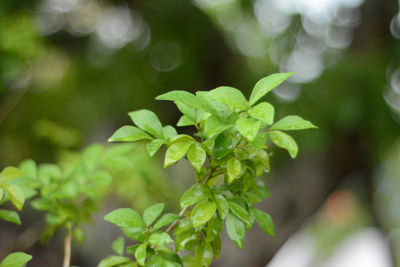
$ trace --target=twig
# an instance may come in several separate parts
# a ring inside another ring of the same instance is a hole
[[[71,236],[70,232],[69,232],[66,237],[64,243],[64,256],[63,267],[70,267],[71,249]]]
[[[179,218],[172,223],[166,230],[167,233],[169,233],[181,220],[184,214],[187,210],[190,207],[188,206],[186,207],[180,211],[179,216]]]

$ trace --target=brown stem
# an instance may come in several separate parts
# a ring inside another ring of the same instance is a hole
[[[64,256],[63,267],[70,267],[71,249],[71,235],[69,232],[65,239],[64,244]]]
[[[190,207],[188,206],[186,207],[180,211],[179,216],[179,218],[172,223],[166,230],[167,234],[168,233],[179,223],[182,218],[184,214],[187,210]]]

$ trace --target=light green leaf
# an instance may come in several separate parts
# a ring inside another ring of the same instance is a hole
[[[270,162],[268,153],[264,150],[260,150],[256,152],[258,158],[261,162],[263,166],[266,170],[270,171]]]
[[[169,147],[174,144],[177,143],[189,141],[197,142],[196,141],[192,136],[184,134],[180,134],[174,137],[169,141],[168,146]]]
[[[175,91],[171,91],[156,97],[155,99],[158,100],[167,100],[175,102],[180,102],[192,108],[198,108],[199,106],[196,96],[188,92],[184,91],[177,90]]]
[[[141,228],[145,227],[145,225],[140,215],[135,210],[128,208],[121,208],[113,211],[107,214],[104,218],[105,220],[114,224],[122,228]]]
[[[82,243],[84,239],[84,234],[82,230],[83,229],[78,228],[75,228],[74,232],[73,230],[73,236],[78,243]]]
[[[1,201],[4,195],[4,189],[2,188],[0,188],[0,201]]]
[[[19,186],[15,185],[8,185],[4,187],[4,188],[8,194],[13,204],[18,210],[22,210],[23,205],[25,200],[25,198],[24,194],[22,190]]]
[[[240,134],[249,140],[250,142],[254,140],[259,130],[261,123],[260,121],[252,118],[241,118],[236,121],[236,126]]]
[[[176,136],[177,135],[177,131],[176,130],[173,126],[169,125],[167,125],[163,127],[163,134],[165,139],[170,138],[170,139]]]
[[[149,110],[142,109],[137,111],[131,112],[128,113],[133,122],[140,128],[151,134],[157,138],[162,139],[164,138],[163,133],[163,128],[160,121],[156,114]]]
[[[234,215],[235,215],[244,222],[247,224],[245,225],[250,225],[252,224],[250,218],[250,216],[247,210],[246,211],[243,207],[236,203],[232,201],[229,201],[230,210],[231,210]]]
[[[151,139],[153,138],[142,130],[134,126],[123,126],[114,133],[108,140],[109,142],[122,141],[136,141],[146,139]]]
[[[154,224],[153,229],[156,230],[157,230],[165,226],[170,224],[175,221],[179,219],[179,215],[178,215],[174,213],[167,213],[163,215],[162,215],[160,219]]]
[[[209,116],[205,122],[204,129],[204,131],[207,137],[210,138],[217,135],[227,129],[231,127],[232,127],[232,125],[221,122],[218,118],[214,116]]]
[[[29,176],[31,178],[36,178],[37,176],[37,167],[36,163],[32,160],[30,159],[26,159],[28,160],[25,160],[19,164],[19,170],[23,172],[25,176]]]
[[[186,126],[190,126],[195,125],[195,121],[194,121],[186,115],[182,115],[177,123],[177,126],[182,127]]]
[[[205,241],[196,246],[195,253],[195,260],[197,265],[200,266],[208,266],[211,264],[213,257],[213,249],[210,243],[206,241]]]
[[[100,170],[93,173],[94,174],[90,177],[98,184],[104,186],[109,186],[112,181],[112,176],[106,171]]]
[[[255,138],[250,144],[256,151],[266,147],[265,143],[266,143],[267,138],[267,134],[264,132],[258,132]]]
[[[143,214],[143,219],[145,223],[147,226],[151,225],[154,221],[162,212],[165,206],[165,204],[163,203],[158,203],[156,204],[155,204],[146,209]]]
[[[223,221],[215,214],[209,222],[208,221],[207,228],[207,235],[206,240],[210,242],[216,238],[220,233],[222,229],[222,225]]]
[[[288,116],[287,116],[280,120],[270,127],[270,130],[300,130],[314,128],[318,128],[309,121],[305,120],[298,116],[292,115]]]
[[[4,259],[0,265],[0,267],[23,267],[28,262],[32,259],[32,256],[22,252],[16,252],[10,254]]]
[[[8,210],[0,209],[0,218],[6,221],[14,223],[20,225],[21,223],[21,221],[19,216],[17,212]]]
[[[266,77],[258,81],[255,85],[252,91],[249,101],[250,105],[254,104],[261,98],[273,89],[279,85],[283,82],[290,76],[294,74],[295,73],[277,73]]]
[[[254,216],[257,222],[263,231],[269,235],[274,236],[275,234],[274,229],[274,225],[271,216],[256,208],[253,208],[253,210]]]
[[[270,125],[273,123],[274,119],[274,107],[270,104],[266,102],[261,102],[252,108],[248,111],[249,115],[254,118],[264,122],[268,125]]]
[[[228,202],[224,196],[220,194],[214,194],[214,200],[217,206],[217,210],[219,215],[221,219],[225,219],[229,212],[229,206]]]
[[[215,258],[217,258],[217,260],[220,256],[220,254],[222,246],[222,242],[220,237],[218,235],[211,243],[213,250]]]
[[[294,139],[290,136],[287,134],[280,131],[270,131],[269,134],[271,141],[278,146],[282,148],[287,150],[292,158],[296,158],[298,152],[298,148],[296,143]]]
[[[196,204],[191,213],[191,220],[194,228],[195,228],[203,224],[204,224],[210,220],[214,214],[216,210],[216,204],[207,200],[204,200]]]
[[[169,235],[168,233],[164,232],[160,233],[153,233],[149,238],[149,240],[148,240],[151,245],[161,246],[165,246],[165,245],[173,243],[174,241]]]
[[[195,168],[199,173],[206,159],[206,152],[196,143],[195,143],[191,145],[187,153],[187,157],[188,159],[191,163],[194,168]]]
[[[201,109],[213,115],[214,115],[223,120],[227,119],[232,113],[227,106],[217,101],[213,100],[214,99],[210,96],[209,92],[200,91],[196,93],[197,97],[201,106]]]
[[[164,164],[164,168],[165,168],[173,164],[183,157],[185,155],[189,148],[193,143],[193,141],[186,141],[182,142],[178,142],[174,143],[168,148],[166,152]]]
[[[242,249],[244,240],[245,232],[245,226],[243,222],[233,215],[230,212],[226,218],[226,230],[229,237],[238,247],[240,249]]]
[[[109,256],[104,259],[102,259],[98,266],[99,267],[112,267],[123,266],[126,264],[131,262],[131,260],[129,258],[121,256],[117,256],[114,255],[110,256]]]
[[[124,254],[125,242],[124,238],[122,237],[117,238],[114,242],[113,240],[112,247],[113,249],[117,254],[122,256]]]
[[[140,265],[144,265],[145,264],[146,256],[147,245],[146,243],[142,243],[136,250],[135,253],[135,257],[137,261]]]
[[[249,108],[249,104],[244,96],[241,91],[235,88],[226,86],[222,86],[217,88],[210,91],[210,95],[216,100],[234,109],[242,110],[246,110]]]
[[[202,200],[211,198],[211,192],[209,188],[206,185],[202,184],[195,184],[185,192],[182,196],[180,200],[180,204],[182,208],[193,205],[194,204]]]
[[[155,155],[156,152],[160,149],[164,142],[164,140],[160,139],[155,139],[153,140],[147,144],[147,150],[149,154],[151,157]]]
[[[25,174],[18,169],[14,167],[6,167],[5,170],[4,168],[0,174],[0,185],[2,185],[13,179],[24,175]]]
[[[227,165],[228,182],[229,184],[238,177],[241,171],[241,164],[239,160],[238,160],[234,157],[233,157],[228,160]]]

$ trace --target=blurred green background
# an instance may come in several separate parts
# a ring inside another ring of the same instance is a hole
[[[276,118],[291,114],[298,114],[319,126],[319,130],[296,134],[300,149],[300,158],[294,162],[284,153],[276,151],[272,160],[272,172],[265,177],[270,187],[271,197],[262,204],[275,220],[277,236],[269,239],[255,229],[246,240],[245,249],[239,253],[226,239],[221,259],[215,262],[215,266],[264,266],[268,263],[275,267],[337,266],[400,266],[400,135],[400,26],[399,3],[393,0],[204,0],[181,1],[141,0],[110,1],[88,0],[1,0],[0,6],[0,166],[16,165],[25,158],[33,158],[39,163],[59,161],[95,142],[106,143],[107,138],[119,127],[129,123],[127,112],[143,108],[154,109],[164,124],[176,124],[179,113],[171,103],[154,101],[155,96],[170,90],[209,90],[221,85],[230,85],[238,88],[248,96],[256,80],[275,72],[296,72],[291,78],[267,97],[277,108]],[[116,195],[128,196],[117,201],[114,197],[108,201],[105,209],[128,203],[139,208],[158,199],[169,199],[171,209],[176,209],[176,188],[186,189],[192,175],[185,163],[163,172],[159,158],[150,161],[140,147],[135,147],[131,160],[146,170],[135,171],[136,177],[157,176],[159,186],[149,194],[149,199],[131,196],[116,189]],[[96,223],[95,227],[87,226],[93,237],[75,250],[73,264],[81,266],[96,266],[98,260],[110,253],[109,240],[100,236],[111,229],[106,223]],[[35,257],[27,266],[57,266],[62,256],[61,244],[56,239],[50,249],[40,244],[26,249]],[[374,265],[372,258],[364,263],[347,261],[334,263],[340,253],[356,234],[368,238],[364,240],[377,246],[358,250],[355,243],[349,247],[375,259],[381,257]],[[11,242],[23,231],[2,222],[0,232],[0,253],[11,248],[3,244]],[[143,193],[143,186],[137,178],[129,183],[132,195]],[[28,211],[22,227],[29,227],[36,216]],[[184,127],[180,131],[190,133],[192,129]],[[295,262],[284,261],[289,258]]]

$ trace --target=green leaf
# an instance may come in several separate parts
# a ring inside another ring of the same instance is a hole
[[[223,195],[219,194],[214,194],[214,200],[217,206],[217,210],[219,215],[221,219],[225,219],[229,212],[229,204],[225,197]]]
[[[137,228],[141,229],[141,228],[145,227],[145,225],[140,215],[135,210],[128,208],[121,208],[108,213],[104,218],[105,220],[114,224],[119,227],[124,228]]]
[[[180,102],[192,108],[198,108],[199,106],[196,96],[188,92],[184,91],[177,90],[175,91],[171,91],[156,97],[155,99],[158,100],[167,100],[175,102]]]
[[[149,110],[142,109],[137,111],[131,112],[128,113],[134,123],[140,128],[151,134],[157,138],[162,139],[164,138],[163,132],[163,128],[156,114]]]
[[[250,143],[251,145],[256,151],[261,149],[267,146],[265,145],[267,138],[267,134],[263,132],[259,132],[256,136],[254,140]]]
[[[84,239],[84,234],[82,230],[83,229],[77,228],[76,227],[73,233],[73,236],[78,243],[82,243]]]
[[[191,248],[195,242],[196,244],[197,240],[198,242],[197,235],[193,230],[187,230],[189,231],[185,231],[176,236],[175,245],[177,253],[178,252],[186,248],[187,249]]]
[[[257,222],[263,231],[269,235],[274,236],[275,234],[274,229],[274,225],[271,216],[256,208],[251,209],[253,210],[254,216]]]
[[[204,129],[204,131],[207,137],[210,138],[219,134],[225,130],[233,126],[222,122],[218,118],[214,116],[209,116],[205,122]]]
[[[0,201],[1,201],[4,195],[4,189],[2,188],[0,188]]]
[[[22,190],[19,186],[15,185],[7,185],[9,186],[5,186],[4,188],[8,194],[13,204],[18,210],[22,210],[23,205],[25,200],[25,198],[24,194]]]
[[[235,147],[236,146],[236,142],[234,138],[231,137],[227,134],[223,133],[219,135],[218,135],[216,139],[215,140],[214,148],[213,152],[216,159],[220,159],[224,157],[230,153]]]
[[[0,265],[0,267],[23,267],[28,262],[32,259],[32,256],[22,252],[16,252],[10,254],[4,259]]]
[[[211,97],[209,92],[200,91],[196,93],[197,97],[201,106],[201,109],[211,114],[216,116],[222,120],[226,120],[232,113],[227,106],[217,101],[213,100],[213,98]]]
[[[241,91],[235,88],[226,86],[222,86],[217,88],[210,91],[210,95],[216,100],[234,109],[242,110],[246,110],[249,108],[249,104],[244,96]]]
[[[178,215],[174,213],[167,213],[163,215],[162,216],[154,225],[153,228],[155,230],[157,230],[165,226],[170,224],[175,221],[179,219],[179,215]]]
[[[156,152],[160,149],[164,142],[164,140],[160,139],[155,139],[153,140],[147,144],[147,150],[149,154],[151,157],[155,155]]]
[[[213,257],[213,249],[210,243],[206,241],[205,241],[196,246],[195,253],[195,260],[197,265],[198,263],[198,266],[208,266],[211,264]]]
[[[270,162],[268,153],[264,150],[260,150],[256,152],[258,158],[262,164],[265,169],[269,171],[270,171]]]
[[[196,143],[191,145],[187,153],[187,157],[188,159],[191,163],[194,168],[195,168],[199,173],[206,159],[206,152],[201,148],[199,144]]]
[[[233,215],[230,212],[226,218],[226,230],[229,237],[238,247],[240,249],[242,249],[244,240],[245,232],[245,227],[243,222]]]
[[[6,167],[5,170],[4,168],[0,174],[0,185],[2,185],[13,179],[25,175],[20,170],[14,167]]]
[[[233,157],[228,160],[227,165],[228,182],[229,184],[238,177],[241,171],[241,164],[239,160],[238,160],[234,157]]]
[[[135,253],[135,257],[137,261],[140,265],[144,265],[145,264],[146,256],[147,245],[146,243],[142,243],[136,250]]]
[[[117,238],[114,242],[113,240],[112,246],[113,250],[119,255],[123,255],[124,254],[125,242],[124,238],[122,237]]]
[[[261,98],[273,89],[279,85],[283,82],[290,76],[294,74],[295,73],[277,73],[266,77],[258,81],[255,85],[252,91],[249,101],[250,105],[254,104]]]
[[[165,206],[165,204],[163,203],[158,203],[156,204],[155,204],[146,209],[143,214],[143,219],[146,225],[148,226],[152,224],[155,220],[162,212]]]
[[[270,131],[269,134],[271,141],[278,146],[282,148],[287,150],[292,158],[296,158],[298,151],[298,147],[295,141],[292,137],[287,134],[280,131]]]
[[[174,137],[178,134],[176,130],[173,126],[169,125],[167,125],[163,127],[163,134],[165,139],[170,138],[170,139]]]
[[[220,254],[222,246],[222,242],[220,237],[218,235],[211,243],[215,257],[215,258],[219,258],[220,256]]]
[[[170,237],[168,233],[164,232],[160,233],[153,233],[149,238],[149,240],[148,240],[151,245],[162,246],[166,246],[164,245],[170,244],[174,242],[172,238]]]
[[[186,126],[190,126],[195,125],[195,121],[194,121],[186,115],[182,115],[177,123],[177,126],[182,127]]]
[[[181,208],[187,207],[192,205],[202,200],[211,198],[211,192],[209,188],[206,185],[202,184],[195,184],[184,193],[181,198],[180,201]]]
[[[114,267],[125,266],[123,265],[131,262],[131,260],[129,258],[121,256],[117,256],[113,255],[112,256],[108,256],[107,258],[101,260],[101,261],[98,266],[99,267]]]
[[[8,210],[0,209],[0,218],[1,218],[6,221],[14,223],[18,225],[22,224],[19,216],[17,212]]]
[[[173,164],[183,157],[185,155],[189,148],[193,143],[193,141],[186,141],[184,142],[180,142],[174,143],[168,148],[166,152],[164,164],[164,168],[165,168]]]
[[[35,162],[33,160],[29,159],[27,160],[25,160],[19,164],[19,170],[22,171],[25,176],[28,176],[32,178],[36,178],[37,176],[37,166]]]
[[[207,228],[207,235],[206,240],[210,242],[214,240],[220,233],[222,229],[222,220],[215,214],[212,218],[208,223]]]
[[[236,122],[236,126],[240,134],[249,140],[250,142],[254,140],[259,130],[261,123],[260,121],[252,118],[239,118]]]
[[[274,107],[270,104],[266,102],[261,102],[252,108],[248,111],[249,115],[254,118],[264,122],[268,125],[270,125],[273,123],[274,119]]]
[[[298,116],[290,115],[291,116],[287,116],[280,120],[270,127],[270,130],[300,130],[313,128],[317,128],[316,126],[309,121],[305,120],[302,118]]]
[[[114,133],[108,140],[109,142],[122,141],[136,141],[146,139],[152,139],[152,137],[140,129],[134,126],[123,126]]]
[[[204,224],[210,220],[214,214],[216,210],[216,204],[207,200],[204,200],[196,204],[191,213],[191,220],[194,228],[195,228],[203,224]]]
[[[252,224],[250,218],[250,216],[247,210],[246,211],[243,207],[236,203],[232,201],[229,201],[230,210],[231,210],[234,215],[235,215],[244,222],[248,225],[250,226]]]

